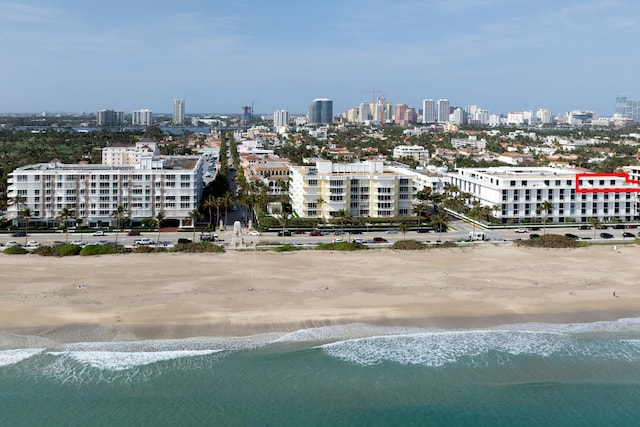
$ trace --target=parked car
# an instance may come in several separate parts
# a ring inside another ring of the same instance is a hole
[[[529,235],[529,238],[532,239],[539,238],[540,236],[539,234],[533,233]]]
[[[623,224],[616,224],[611,228],[616,229],[624,229],[625,227],[625,225]]]
[[[287,230],[280,230],[277,235],[280,236],[291,236],[291,231]]]
[[[10,247],[21,246],[21,244],[15,241],[8,241],[5,245],[6,248]]]
[[[623,238],[627,238],[627,237],[631,238],[635,238],[635,235],[633,233],[629,232],[623,232],[622,235]]]
[[[603,233],[605,232],[601,233],[600,232],[600,237],[604,239],[610,239],[614,237],[613,235],[609,233]]]
[[[191,239],[183,238],[178,238],[177,243],[180,244],[185,244],[192,243],[192,241]]]
[[[138,231],[129,231],[127,235],[130,236],[139,236],[142,234]]]
[[[637,225],[626,225],[626,228],[629,229],[636,229],[638,228]]]
[[[539,231],[540,229],[540,227],[534,226],[533,227],[529,227],[529,231]]]
[[[359,230],[353,230],[349,232],[353,235],[359,235],[363,234],[363,232]]]
[[[17,231],[12,234],[12,237],[26,237],[27,235],[25,231]]]
[[[381,237],[375,237],[372,239],[373,243],[387,243],[389,242],[385,239]]]
[[[429,229],[425,228],[420,228],[416,229],[416,232],[419,233],[429,233],[430,231]]]
[[[517,233],[528,233],[528,230],[525,228],[519,228],[514,231]]]
[[[217,241],[218,239],[218,235],[214,233],[206,232],[204,232],[199,235],[201,241]]]
[[[101,230],[100,230],[93,232],[93,236],[105,236],[105,232]]]
[[[294,229],[293,234],[299,234],[297,235],[306,234],[306,231],[302,230],[295,230]]]
[[[26,245],[27,248],[36,248],[40,247],[40,243],[37,241],[28,241]]]
[[[385,231],[385,234],[398,234],[398,231],[394,229],[390,229]]]
[[[141,239],[136,239],[134,242],[135,245],[149,245],[153,244],[153,240],[152,240],[148,238],[143,238]]]
[[[564,236],[567,238],[573,239],[577,239],[580,238],[576,235],[570,233],[566,233]]]
[[[310,236],[321,236],[323,232],[315,230],[309,233]]]
[[[360,238],[356,238],[351,241],[354,243],[361,244],[365,243],[365,240]]]
[[[68,243],[70,244],[80,246],[84,246],[87,244],[84,241],[80,240],[73,240]]]
[[[256,230],[253,230],[248,233],[248,234],[252,236],[260,236],[261,234],[260,232]]]
[[[590,230],[591,228],[591,226],[587,225],[582,225],[577,228],[580,230]]]

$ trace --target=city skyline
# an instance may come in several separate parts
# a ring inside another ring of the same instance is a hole
[[[449,99],[451,106],[479,105],[495,114],[547,108],[556,114],[583,108],[607,117],[614,113],[616,95],[640,98],[635,70],[638,60],[631,56],[640,32],[637,20],[640,4],[627,0],[553,2],[541,0],[535,8],[502,0],[435,0],[428,2],[404,0],[390,4],[377,0],[330,1],[298,7],[247,0],[214,2],[190,1],[171,3],[114,1],[90,6],[73,0],[63,0],[53,5],[43,0],[1,1],[0,32],[5,66],[0,69],[0,113],[71,112],[94,112],[101,109],[132,111],[147,109],[160,113],[171,112],[173,98],[187,100],[186,113],[239,113],[242,105],[253,105],[255,112],[271,113],[282,109],[302,115],[314,98],[331,98],[334,113],[340,113],[382,94],[394,104],[405,104],[419,111],[424,99]]]

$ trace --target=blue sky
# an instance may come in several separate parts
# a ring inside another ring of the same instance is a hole
[[[173,98],[185,98],[187,113],[240,113],[240,106],[254,104],[255,113],[272,113],[276,108],[303,114],[313,98],[333,98],[336,113],[371,99],[374,89],[395,104],[404,103],[419,109],[423,98],[448,98],[455,107],[474,103],[495,113],[543,108],[559,113],[575,109],[590,109],[602,115],[612,115],[616,93],[640,99],[638,43],[640,39],[640,3],[636,0],[540,0],[533,2],[506,0],[343,0],[304,1],[280,0],[150,1],[0,0],[0,112],[89,112],[104,108],[125,110],[148,108],[155,112],[170,112]]]

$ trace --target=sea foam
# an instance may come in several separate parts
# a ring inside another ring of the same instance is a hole
[[[8,350],[0,351],[0,367],[8,366],[13,365],[28,359],[41,353],[45,350],[43,349],[38,349],[35,348],[31,349],[20,349]]]

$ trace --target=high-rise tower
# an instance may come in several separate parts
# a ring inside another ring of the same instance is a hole
[[[314,100],[308,108],[308,123],[318,125],[328,125],[332,124],[333,120],[333,101],[330,99],[324,98],[320,98]]]
[[[440,123],[447,123],[449,120],[450,109],[450,105],[449,100],[445,99],[439,99],[437,102],[437,121]]]
[[[178,125],[182,126],[185,122],[185,99],[173,99],[173,109],[172,122],[174,125]]]

